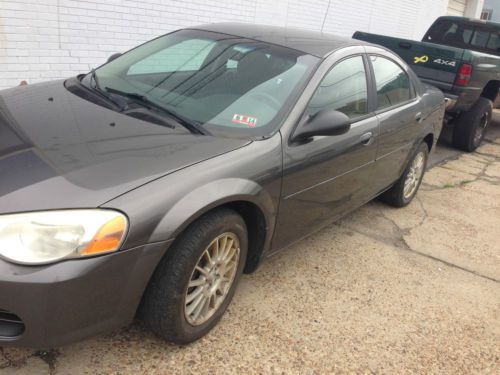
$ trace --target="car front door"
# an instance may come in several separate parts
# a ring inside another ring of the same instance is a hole
[[[342,112],[351,118],[352,123],[349,130],[342,135],[328,136],[316,136],[304,142],[289,141],[282,128],[283,142],[283,173],[282,192],[276,229],[273,241],[273,249],[279,249],[305,236],[334,218],[338,217],[369,200],[374,194],[370,181],[378,143],[378,119],[373,111],[369,93],[371,85],[367,58],[363,53],[341,57],[325,69],[331,68],[321,79],[306,107],[298,126],[306,126],[305,119],[325,109],[333,109]],[[357,50],[364,52],[362,48]]]
[[[377,175],[373,182],[381,189],[385,188],[397,180],[402,173],[412,149],[421,131],[422,113],[422,105],[416,92],[409,75],[402,66],[388,55],[383,55],[384,51],[377,49],[380,54],[369,54],[370,65],[373,72],[376,95],[376,111],[380,126],[380,131],[376,161]]]

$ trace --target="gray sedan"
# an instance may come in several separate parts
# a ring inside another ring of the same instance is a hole
[[[205,335],[217,324],[231,301],[241,275],[254,271],[261,261],[378,196],[393,206],[404,207],[416,196],[430,154],[441,130],[445,102],[441,91],[422,84],[402,60],[385,49],[358,41],[314,32],[243,24],[215,24],[180,30],[158,38],[121,55],[113,55],[109,62],[89,73],[65,80],[19,87],[0,92],[0,338],[0,345],[51,348],[130,323],[136,315],[157,335],[177,344],[187,344]]]

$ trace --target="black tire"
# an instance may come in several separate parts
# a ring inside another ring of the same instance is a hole
[[[408,163],[402,175],[392,187],[381,195],[380,198],[384,202],[396,207],[403,207],[409,204],[413,199],[417,193],[425,172],[429,153],[429,146],[424,142],[422,142],[413,154]],[[423,152],[423,168],[421,173],[416,182],[416,187],[410,196],[405,196],[405,183],[410,173],[414,160]]]
[[[453,146],[464,151],[471,152],[475,150],[481,143],[484,138],[492,117],[492,102],[486,98],[480,97],[475,104],[471,107],[469,111],[460,114],[455,123],[453,133]]]
[[[159,264],[152,277],[144,294],[139,311],[139,317],[148,328],[158,336],[172,343],[183,345],[190,343],[204,336],[218,323],[231,301],[244,268],[247,252],[247,230],[244,220],[233,209],[221,208],[206,214],[191,224],[175,242]],[[223,302],[208,320],[198,325],[193,325],[189,323],[185,313],[185,298],[189,281],[200,258],[212,241],[222,234],[228,232],[233,233],[238,237],[240,250],[236,274]]]

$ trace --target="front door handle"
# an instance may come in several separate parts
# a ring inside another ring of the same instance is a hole
[[[374,137],[372,132],[368,132],[364,134],[360,137],[360,143],[365,146],[366,146],[370,145],[373,141]]]

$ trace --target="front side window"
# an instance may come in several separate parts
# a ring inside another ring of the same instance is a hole
[[[326,75],[318,87],[309,103],[306,114],[313,115],[322,110],[327,109],[332,109],[342,112],[351,118],[359,117],[368,113],[367,100],[368,99],[366,74],[362,56],[356,56],[344,60],[336,64]]]
[[[401,67],[391,60],[381,56],[375,55],[371,55],[370,58],[374,73],[377,93],[377,107],[379,110],[397,105],[405,102],[411,100],[410,81],[409,77],[407,74]]]
[[[239,137],[258,137],[270,134],[277,129],[300,90],[319,61],[317,57],[284,47],[224,34],[195,30],[181,30],[154,40],[132,50],[96,70],[99,86],[112,95],[116,95],[118,91],[137,94],[165,109],[206,128],[209,133]],[[93,78],[88,74],[82,82],[93,88]]]

